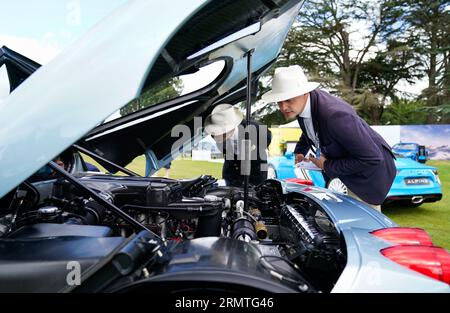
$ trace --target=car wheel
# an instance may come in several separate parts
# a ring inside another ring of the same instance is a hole
[[[276,170],[272,165],[268,165],[267,178],[269,179],[273,179],[277,178],[277,174]]]
[[[348,194],[348,190],[345,184],[338,178],[334,178],[330,180],[327,185],[327,188],[332,191],[335,192],[347,195]]]

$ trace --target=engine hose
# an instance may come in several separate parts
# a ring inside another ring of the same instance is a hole
[[[96,202],[92,201],[85,205],[85,208],[86,214],[84,215],[85,219],[85,223],[89,225],[94,225],[98,224],[102,222],[105,214],[105,208],[101,205]]]
[[[122,206],[121,209],[125,211],[128,209],[145,210],[150,210],[170,212],[196,213],[201,216],[214,215],[218,212],[221,207],[220,205],[214,205],[210,203],[203,203],[193,202],[191,203],[173,203],[167,206],[151,206],[131,205],[127,204]]]
[[[246,217],[242,217],[237,219],[233,222],[233,223],[231,227],[232,233],[232,238],[234,239],[246,241],[256,240],[257,236],[253,222],[251,221]]]
[[[178,206],[180,203],[172,204],[168,206],[149,206],[129,205],[125,205],[120,208],[123,210],[131,209],[144,210],[153,210],[171,213],[185,213],[194,214],[199,217],[198,222],[197,229],[194,235],[195,238],[211,236],[220,236],[221,230],[221,220],[222,208],[221,203],[215,205],[211,203],[198,202],[196,203],[189,203],[189,205],[185,204]]]

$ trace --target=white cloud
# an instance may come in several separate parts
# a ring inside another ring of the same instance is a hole
[[[182,95],[198,90],[206,86],[216,79],[219,75],[223,69],[225,65],[224,61],[220,60],[220,61],[215,62],[200,68],[199,71],[194,73],[180,76],[183,83],[183,88]]]
[[[25,37],[20,37],[4,34],[0,34],[0,47],[5,46],[41,64],[46,64],[56,56],[62,49],[61,45],[59,44],[59,40],[62,36],[71,38],[71,34],[57,34],[50,32],[45,33],[40,39]],[[0,71],[0,100],[9,94],[9,84],[6,77],[6,72],[4,69]]]
[[[420,80],[416,80],[416,82],[412,84],[410,84],[404,80],[399,81],[399,82],[396,86],[397,89],[401,92],[403,92],[411,94],[417,96],[421,93],[423,89],[427,88],[428,84],[428,79],[424,78]]]
[[[39,63],[43,64],[47,63],[57,55],[62,49],[56,38],[56,34],[51,32],[47,32],[42,38],[38,39],[34,38],[13,36],[5,34],[0,34],[0,46],[6,46],[11,49],[28,57]]]

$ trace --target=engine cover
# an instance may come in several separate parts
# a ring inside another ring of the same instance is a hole
[[[120,207],[125,204],[129,205],[154,206],[165,206],[171,203],[181,201],[182,199],[182,186],[180,182],[174,180],[162,178],[130,177],[122,177],[106,175],[90,175],[78,177],[84,185],[101,193],[106,193],[110,195],[114,204]],[[65,182],[54,187],[57,189],[56,194],[67,197],[67,195],[75,193],[75,191],[69,184]]]

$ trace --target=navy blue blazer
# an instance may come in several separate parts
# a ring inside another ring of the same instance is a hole
[[[232,186],[239,187],[243,186],[244,180],[244,176],[241,175],[241,159],[235,154],[232,159],[227,159],[226,145],[218,145],[219,150],[221,150],[225,157],[225,159],[222,170],[222,176],[225,181],[227,186]],[[251,161],[251,171],[249,179],[249,183],[253,185],[258,185],[267,179],[267,170],[262,170],[261,168],[264,163],[267,167],[267,153],[263,150],[256,150],[254,153],[255,159]],[[260,147],[261,132],[262,130],[266,135],[266,142],[264,148],[265,149],[270,145],[272,137],[270,130],[266,126],[250,119],[249,124],[255,126],[255,133],[250,134],[250,139],[257,140],[253,143],[255,147]],[[241,122],[241,126],[245,127],[245,120]],[[263,131],[263,125],[265,128]]]
[[[321,152],[327,159],[324,164],[324,174],[329,179],[338,178],[353,192],[366,202],[372,204],[382,204],[391,187],[396,174],[396,169],[393,154],[390,147],[383,138],[368,125],[363,119],[358,116],[353,107],[341,99],[337,98],[322,90],[316,89],[310,93],[311,112],[314,129],[319,138]],[[302,134],[295,148],[295,154],[301,153],[305,155],[313,145],[307,136],[304,125],[300,117],[298,117],[302,130]]]

